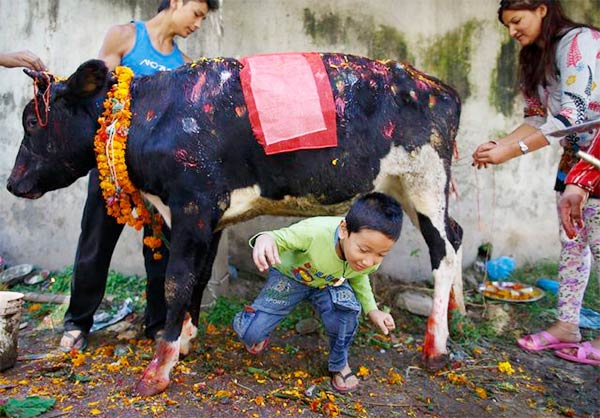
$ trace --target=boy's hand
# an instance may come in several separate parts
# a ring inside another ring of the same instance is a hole
[[[391,331],[395,329],[395,323],[392,316],[388,313],[377,310],[373,310],[368,313],[369,318],[386,336]]]
[[[259,271],[264,272],[272,265],[281,264],[281,262],[276,244],[274,238],[267,234],[262,234],[256,238],[253,250],[253,260]]]

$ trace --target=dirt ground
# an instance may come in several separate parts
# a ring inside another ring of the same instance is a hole
[[[326,371],[327,340],[322,331],[301,335],[293,329],[278,332],[272,340],[269,351],[257,357],[245,352],[230,327],[209,325],[203,320],[191,354],[178,362],[171,376],[172,380],[166,392],[151,398],[143,398],[132,395],[132,389],[152,356],[153,342],[138,338],[140,318],[132,316],[117,325],[90,335],[88,351],[63,354],[55,351],[61,331],[32,321],[19,334],[19,359],[15,367],[0,374],[0,401],[36,396],[55,399],[54,407],[41,417],[88,417],[93,416],[132,417],[308,417],[331,416],[370,417],[553,417],[600,417],[600,367],[578,365],[557,358],[551,352],[527,353],[519,349],[512,338],[492,343],[483,341],[468,349],[450,340],[451,357],[447,366],[435,372],[425,370],[420,360],[424,322],[405,312],[393,312],[400,326],[391,338],[379,338],[367,324],[363,324],[351,352],[351,367],[360,375],[361,385],[356,393],[341,395],[332,391]],[[471,315],[478,315],[477,308],[472,308]]]

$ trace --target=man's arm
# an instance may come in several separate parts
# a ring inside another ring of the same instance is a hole
[[[46,67],[39,57],[27,49],[22,51],[15,52],[9,53],[0,53],[0,65],[8,68],[23,67],[38,71],[45,71]]]
[[[111,72],[121,63],[121,61],[124,55],[132,49],[135,38],[135,28],[133,24],[125,24],[123,25],[115,25],[108,30],[98,55],[98,59],[103,60]]]

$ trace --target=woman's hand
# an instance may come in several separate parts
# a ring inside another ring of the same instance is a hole
[[[572,240],[578,233],[579,229],[583,228],[582,209],[588,197],[588,192],[578,186],[569,183],[561,196],[559,203],[559,211],[562,225],[568,237]]]
[[[487,163],[481,160],[482,156],[483,156],[498,145],[496,141],[489,141],[482,144],[477,147],[475,151],[472,155],[473,160],[472,165],[479,169],[482,168],[487,168]]]
[[[479,169],[482,168],[487,168],[487,164],[492,164],[497,165],[505,162],[516,156],[513,150],[515,146],[514,144],[507,144],[497,143],[494,141],[490,141],[477,147],[477,148],[473,154],[473,161],[472,165]]]
[[[253,251],[253,260],[259,271],[264,272],[272,265],[281,264],[281,262],[276,244],[274,238],[267,234],[260,234],[255,241]]]
[[[392,316],[388,313],[376,309],[369,312],[368,315],[369,319],[384,333],[382,334],[388,335],[390,331],[395,330],[395,323]]]

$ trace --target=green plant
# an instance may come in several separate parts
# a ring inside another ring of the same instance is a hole
[[[245,301],[228,298],[220,296],[215,301],[214,305],[207,311],[206,316],[207,322],[216,326],[230,326],[236,313],[241,311],[244,307]]]

